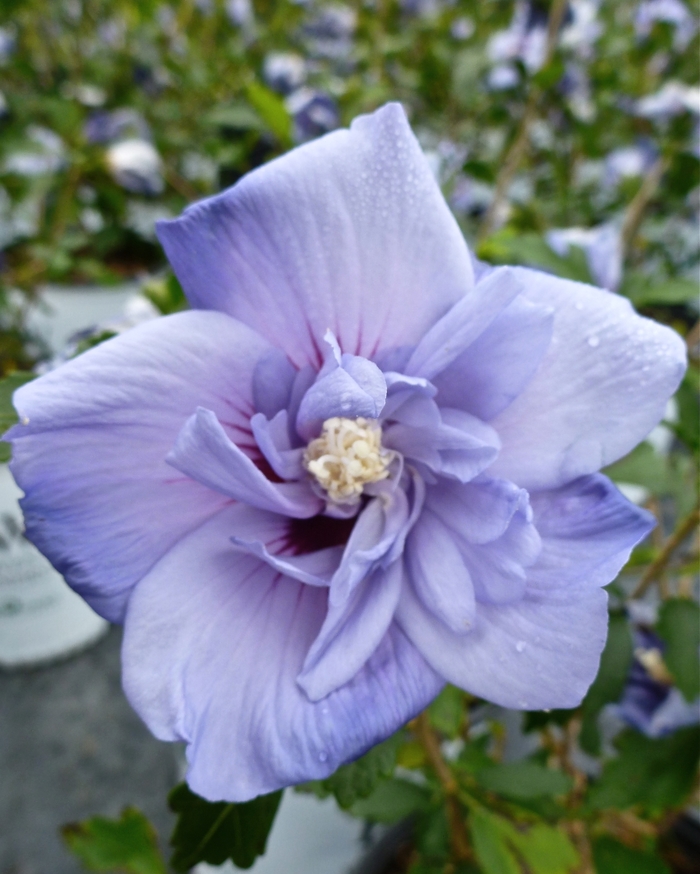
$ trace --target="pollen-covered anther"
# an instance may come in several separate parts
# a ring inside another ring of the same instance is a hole
[[[304,466],[328,494],[330,502],[341,504],[358,503],[365,485],[386,479],[389,475],[388,467],[395,456],[394,452],[381,446],[381,429],[377,421],[363,418],[354,419],[334,417],[324,421],[321,435],[309,443],[304,454]]]

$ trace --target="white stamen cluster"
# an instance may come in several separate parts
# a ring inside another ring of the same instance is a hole
[[[353,504],[358,502],[366,484],[381,481],[389,476],[388,467],[396,453],[381,447],[381,428],[375,420],[360,418],[354,419],[334,417],[324,421],[321,435],[309,443],[304,454],[305,467],[327,493],[330,501],[339,504]]]

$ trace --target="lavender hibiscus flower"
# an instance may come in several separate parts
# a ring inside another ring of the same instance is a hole
[[[160,238],[194,309],[147,323],[101,345],[19,390],[14,397],[21,422],[11,430],[14,474],[23,491],[27,534],[99,613],[124,625],[124,687],[133,705],[159,739],[187,741],[190,787],[208,799],[241,800],[307,779],[324,777],[397,729],[429,703],[446,681],[505,706],[532,709],[576,706],[595,675],[607,624],[605,585],[651,526],[649,514],[629,504],[598,470],[628,452],[658,421],[684,370],[684,346],[675,332],[635,315],[628,302],[614,294],[535,271],[475,265],[398,105],[390,105],[258,169],[225,193],[189,207],[179,219],[159,225]]]

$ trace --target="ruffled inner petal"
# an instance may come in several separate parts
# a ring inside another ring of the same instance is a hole
[[[525,592],[529,568],[536,560],[541,550],[541,539],[533,523],[531,510],[527,506],[515,512],[507,529],[500,538],[485,544],[470,544],[461,539],[460,550],[464,561],[470,572],[477,598],[480,604],[505,604],[521,600]]]
[[[283,480],[301,480],[306,474],[303,464],[303,448],[292,448],[290,439],[288,415],[286,410],[280,410],[270,421],[261,413],[256,413],[250,420],[251,429],[260,450],[274,472]]]
[[[280,349],[271,349],[258,360],[253,373],[253,396],[254,406],[257,412],[271,419],[279,412],[288,407],[297,372],[285,354]]]
[[[331,582],[330,601],[333,606],[340,606],[345,603],[354,589],[378,566],[386,566],[389,556],[393,556],[392,548],[397,540],[402,535],[411,516],[409,502],[403,489],[397,488],[392,492],[372,499],[358,516],[347,544],[343,558]]]
[[[322,509],[322,502],[311,490],[306,482],[273,484],[238,447],[228,439],[220,423],[213,412],[200,407],[187,421],[180,432],[173,448],[166,459],[172,466],[206,486],[212,489],[251,506],[292,517],[307,518],[315,515]]]
[[[330,604],[324,623],[305,660],[303,669],[298,678],[298,683],[312,701],[320,700],[352,679],[368,661],[385,636],[393,619],[400,593],[402,578],[400,562],[396,562],[386,570],[373,571],[353,591],[345,603],[340,606]]]
[[[250,540],[237,536],[232,536],[230,540],[235,547],[242,552],[255,557],[261,560],[280,573],[290,578],[309,585],[321,587],[328,587],[334,573],[337,569],[343,554],[343,546],[331,546],[308,553],[297,555],[271,553],[266,544],[259,540]],[[286,538],[282,537],[278,540],[286,546]]]
[[[446,480],[428,489],[426,503],[430,510],[452,529],[454,534],[470,544],[481,544],[495,541],[505,533],[515,512],[527,498],[527,493],[508,481],[492,479],[482,476],[467,484],[463,484]]]
[[[384,431],[384,445],[402,453],[407,459],[419,462],[435,474],[467,482],[482,473],[497,457],[500,445],[498,434],[493,428],[461,410],[445,409],[437,411],[438,423],[431,427],[409,424],[405,422],[421,422],[420,415],[410,416],[406,415],[418,404],[418,413],[426,404],[437,410],[433,401],[426,398],[414,397],[396,411],[397,421],[388,423]]]
[[[414,590],[424,607],[456,634],[465,634],[473,627],[476,613],[475,594],[470,575],[452,534],[435,515],[425,509],[419,520],[412,530],[407,540],[406,565]]]
[[[552,308],[530,303],[520,296],[503,310],[475,341],[468,346],[456,359],[434,378],[439,404],[464,410],[488,422],[505,409],[524,389],[536,372],[551,342],[554,316]]]
[[[425,336],[421,339],[406,365],[405,372],[412,376],[420,376],[430,380],[443,371],[472,343],[480,336],[493,321],[522,291],[523,285],[511,268],[496,268],[477,284],[472,291],[463,297],[445,316],[432,326]]]
[[[333,417],[378,419],[385,402],[387,391],[383,375],[377,366],[371,361],[354,356],[343,355],[341,362],[331,369],[326,366],[319,374],[318,378],[305,394],[300,405],[296,420],[297,433],[307,440],[317,435],[323,421]]]

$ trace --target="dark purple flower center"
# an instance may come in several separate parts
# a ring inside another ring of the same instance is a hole
[[[318,515],[311,518],[303,519],[289,519],[289,523],[287,540],[289,549],[293,555],[306,554],[330,547],[345,545],[349,538],[357,517],[347,518],[335,518],[322,515]]]

